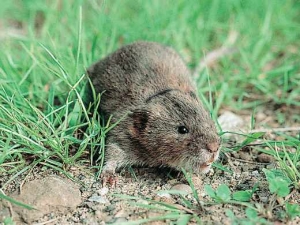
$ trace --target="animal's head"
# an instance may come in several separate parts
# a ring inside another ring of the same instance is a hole
[[[220,140],[213,122],[209,115],[200,102],[193,93],[186,93],[176,90],[166,90],[153,97],[149,98],[144,105],[133,111],[130,115],[130,119],[129,132],[133,142],[140,147],[140,156],[146,160],[151,165],[155,166],[162,165],[168,166],[179,169],[182,167],[195,172],[208,172],[212,162],[217,159],[219,152]]]

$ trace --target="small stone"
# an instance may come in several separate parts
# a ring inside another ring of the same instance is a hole
[[[170,179],[172,180],[168,180],[168,184],[173,185],[174,185],[179,181],[176,179]]]
[[[259,154],[257,157],[257,161],[263,163],[269,163],[274,161],[274,158],[270,155],[263,153]]]
[[[22,220],[28,223],[33,223],[31,222],[35,220],[53,212],[53,211],[57,211],[64,212],[70,209],[75,209],[81,202],[81,194],[78,187],[70,181],[56,176],[51,176],[38,180],[34,180],[27,183],[23,186],[21,194],[15,193],[10,196],[20,202],[34,206],[38,210],[29,210],[22,207],[17,206],[13,206],[14,210],[21,219]]]
[[[171,190],[175,190],[186,193],[187,194],[191,194],[193,192],[190,186],[186,184],[178,184],[174,185],[171,189]]]
[[[211,167],[207,174],[209,176],[213,176],[215,172],[213,168]]]
[[[257,112],[256,115],[256,120],[261,121],[267,118],[267,115],[265,113],[261,112]]]
[[[238,152],[238,153],[241,159],[248,161],[251,161],[251,156],[249,152],[241,151]]]
[[[171,198],[171,195],[168,193],[162,193],[164,192],[160,193],[161,192],[157,193],[157,197],[158,196],[161,198]]]
[[[109,205],[105,208],[105,212],[113,212],[111,211],[115,210],[116,206],[114,205]]]
[[[106,187],[104,187],[102,188],[96,192],[100,194],[98,195],[104,196],[108,193],[109,189]]]
[[[96,195],[92,195],[88,200],[88,201],[93,202],[97,202],[103,204],[109,203],[109,202],[105,197]]]
[[[218,121],[221,127],[223,132],[227,132],[225,131],[232,132],[238,132],[242,130],[245,130],[245,123],[243,119],[239,116],[229,111],[225,111],[224,113],[219,116]],[[235,140],[238,140],[240,135],[238,135],[230,133],[226,133],[222,136],[224,136],[227,138]]]
[[[268,201],[268,197],[264,196],[262,196],[258,198],[260,198],[260,199],[263,203],[267,203]]]
[[[156,189],[158,191],[162,189],[161,186],[157,186]]]
[[[81,174],[79,174],[78,177],[79,180],[84,180],[86,178],[85,175]]]
[[[259,175],[259,173],[256,169],[255,171],[252,171],[252,175],[256,177],[260,176]]]

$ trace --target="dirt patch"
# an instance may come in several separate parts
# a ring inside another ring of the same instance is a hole
[[[174,190],[187,192],[183,197],[195,206],[196,202],[185,178],[182,174],[166,168],[126,168],[116,174],[117,182],[115,187],[103,186],[101,182],[96,180],[93,173],[85,167],[81,166],[73,167],[68,170],[77,182],[67,181],[65,175],[41,166],[37,166],[29,172],[18,177],[2,189],[8,195],[27,204],[31,204],[40,211],[29,211],[13,206],[9,206],[7,202],[0,204],[0,219],[10,216],[19,224],[31,223],[44,224],[120,224],[124,222],[154,217],[170,213],[166,210],[149,209],[150,205],[149,200],[164,202],[172,205],[176,208],[181,208],[184,213],[189,211],[183,207],[183,198],[172,194],[161,193],[162,190]],[[208,184],[215,188],[222,184],[226,184],[232,191],[251,190],[254,185],[258,183],[258,189],[252,197],[251,202],[262,206],[262,210],[259,215],[279,224],[285,222],[280,220],[280,213],[284,206],[280,204],[280,200],[270,194],[267,182],[262,168],[272,169],[278,167],[274,159],[267,154],[257,151],[256,146],[252,145],[235,152],[225,152],[221,154],[219,161],[232,172],[226,172],[215,168],[205,175],[193,175],[192,180],[201,202],[207,203],[212,201],[204,191],[204,186]],[[232,210],[238,218],[245,218],[245,207],[232,204],[219,204],[206,206],[197,212],[203,223],[216,224],[232,224],[232,220],[224,213],[228,209]],[[300,204],[300,195],[297,191],[288,196],[289,203]],[[282,137],[267,133],[265,138],[276,140]],[[147,224],[170,224],[170,220],[156,221]],[[3,174],[0,180],[1,186],[10,178]],[[138,197],[129,201],[125,196]],[[300,218],[294,220],[292,224],[300,223]],[[266,121],[267,116],[256,119]],[[273,128],[280,126],[272,121]],[[138,207],[138,204],[148,206],[148,208]],[[198,224],[193,219],[189,224]],[[225,143],[230,147],[232,143]],[[296,121],[293,126],[299,125]]]
[[[73,185],[66,184],[65,179],[54,177],[46,177],[42,180],[32,181],[24,185],[21,195],[10,195],[15,198],[43,210],[37,211],[30,211],[22,209],[18,207],[12,207],[13,217],[15,220],[20,216],[23,221],[16,224],[24,224],[24,222],[34,221],[38,223],[57,224],[106,224],[111,223],[120,224],[123,222],[152,217],[168,213],[167,211],[144,209],[134,204],[149,204],[145,199],[150,199],[172,204],[178,206],[182,205],[182,199],[177,196],[171,195],[164,195],[158,194],[158,191],[176,189],[183,190],[187,189],[186,199],[194,203],[195,202],[190,191],[186,186],[187,183],[182,174],[171,172],[167,169],[143,168],[134,168],[132,172],[124,169],[121,173],[117,174],[118,181],[116,188],[105,187],[93,177],[78,171],[76,178],[80,180],[83,184],[80,189],[81,194]],[[267,204],[270,200],[270,196],[267,183],[262,172],[262,168],[269,167],[273,167],[273,164],[247,163],[232,159],[232,163],[234,166],[234,173],[231,174],[218,170],[207,175],[199,176],[193,176],[192,179],[201,201],[206,202],[211,201],[204,191],[204,184],[210,184],[214,189],[221,184],[227,184],[233,190],[244,190],[251,189],[255,183],[259,183],[259,190],[254,194],[253,199],[262,205]],[[231,224],[231,222],[225,214],[225,209],[232,209],[238,217],[244,215],[244,208],[240,206],[227,204],[221,205],[208,206],[200,215],[203,222],[210,222],[214,221],[218,223]],[[114,194],[120,194],[133,196],[139,198],[131,202]],[[300,198],[299,193],[295,193],[292,197],[297,202]],[[168,220],[161,222],[154,222],[150,224],[169,224]],[[42,172],[34,172],[30,176],[42,176]],[[197,224],[195,220],[189,224]],[[6,217],[9,211],[6,210]]]

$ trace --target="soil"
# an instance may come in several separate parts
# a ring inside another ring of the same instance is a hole
[[[33,206],[38,210],[26,210],[4,201],[0,202],[0,222],[6,217],[12,217],[17,224],[121,224],[127,221],[133,221],[166,214],[168,211],[138,207],[137,204],[149,205],[149,199],[171,204],[176,208],[180,208],[184,212],[192,213],[183,206],[182,198],[177,195],[157,193],[163,190],[179,190],[187,192],[184,197],[196,206],[196,202],[192,195],[191,190],[183,174],[166,168],[125,168],[116,175],[116,184],[107,184],[103,186],[101,180],[97,180],[94,175],[96,171],[92,171],[85,167],[77,165],[67,170],[75,178],[73,182],[63,174],[42,166],[38,166],[14,179],[2,189],[5,194],[25,203]],[[276,199],[270,193],[262,168],[277,168],[276,162],[269,155],[256,151],[255,145],[246,147],[235,152],[222,153],[219,160],[222,165],[230,169],[233,173],[214,168],[206,175],[192,175],[192,180],[201,202],[212,202],[203,189],[207,183],[216,189],[220,184],[227,184],[232,191],[243,190],[250,190],[258,182],[259,189],[254,194],[251,201],[260,204],[263,208],[260,216],[267,218],[275,224],[285,224],[285,221],[280,221],[281,199]],[[245,207],[231,204],[219,204],[217,205],[206,205],[201,209],[192,212],[198,214],[204,224],[232,224],[231,220],[225,213],[226,209],[231,209],[239,219],[245,217]],[[300,193],[295,191],[288,197],[291,203],[300,204]],[[232,148],[237,137],[231,137],[234,141],[227,140],[222,146]],[[283,137],[270,133],[263,138],[276,140]],[[4,174],[0,177],[1,187],[10,178]],[[170,220],[150,222],[146,224],[171,224]],[[268,121],[268,116],[264,113],[256,120],[261,121]],[[124,195],[138,197],[133,200],[128,200]],[[300,219],[298,218],[289,224],[300,224]],[[241,117],[246,125],[250,117]],[[273,127],[278,127],[274,120],[270,120]],[[198,224],[193,219],[189,224]],[[275,207],[271,211],[272,203]],[[293,126],[300,125],[294,122]],[[294,132],[295,137],[298,132]]]

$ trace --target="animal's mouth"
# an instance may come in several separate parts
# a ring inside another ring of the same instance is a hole
[[[203,163],[204,164],[201,164],[199,169],[202,173],[206,174],[204,173],[208,173],[211,167],[212,163]]]
[[[184,157],[180,158],[175,161],[167,162],[167,164],[171,167],[175,168],[179,170],[183,167],[185,169],[195,173],[208,173],[211,167],[213,162],[217,160],[219,153],[220,152],[214,152],[207,157],[201,158],[198,157],[200,156],[194,157]]]
[[[204,163],[200,165],[200,170],[204,170],[211,167],[212,163]]]
[[[212,155],[207,162],[202,163],[200,166],[200,168],[199,168],[202,173],[206,173],[209,172],[210,169],[213,162],[216,161],[217,157],[218,159],[218,153],[213,153]]]

